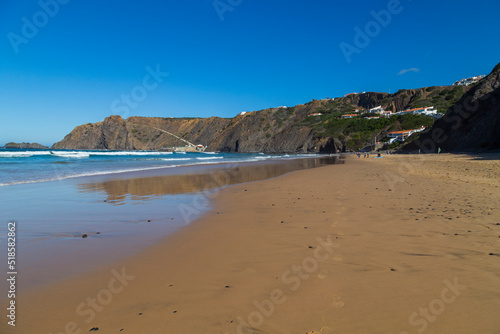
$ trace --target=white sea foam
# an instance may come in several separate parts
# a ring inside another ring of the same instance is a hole
[[[69,157],[77,157],[100,156],[139,156],[162,155],[169,155],[174,153],[172,152],[146,151],[102,151],[80,150],[67,151],[63,150],[30,150],[28,151],[0,151],[0,158],[17,158],[37,156],[46,156]]]
[[[168,161],[185,161],[192,160],[192,158],[162,158],[159,160]]]
[[[222,159],[225,157],[199,157],[194,159],[199,160],[213,160],[218,159]]]
[[[27,180],[10,182],[4,183],[0,183],[0,187],[3,186],[22,184],[35,183],[53,181],[57,181],[74,178],[105,175],[118,174],[132,172],[136,172],[166,168],[178,167],[178,165],[166,165],[164,166],[160,166],[140,168],[121,169],[117,170],[105,171],[98,171],[77,173],[73,174],[47,178],[34,180]]]
[[[0,158],[11,158],[30,157],[36,155],[50,155],[50,151],[0,151]]]
[[[61,152],[57,151],[59,152],[53,152],[52,155],[64,158],[87,158],[91,155],[89,153],[83,152]]]

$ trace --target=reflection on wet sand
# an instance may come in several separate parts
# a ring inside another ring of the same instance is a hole
[[[107,202],[114,205],[121,205],[128,201],[138,203],[167,195],[183,194],[208,190],[234,184],[261,180],[278,176],[297,170],[319,167],[325,165],[339,163],[339,157],[324,157],[320,158],[297,159],[281,161],[269,161],[262,163],[223,165],[204,166],[196,169],[191,168],[187,174],[142,177],[81,184],[77,185],[81,192],[105,192],[107,196]]]

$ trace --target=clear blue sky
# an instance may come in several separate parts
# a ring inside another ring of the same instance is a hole
[[[488,73],[500,60],[498,17],[500,6],[499,0],[462,1],[402,0],[399,7],[394,7],[388,23],[374,25],[371,11],[384,11],[393,0],[334,1],[260,0],[219,0],[219,14],[212,0],[183,1],[148,0],[134,1],[60,0],[59,8],[54,8],[52,0],[41,0],[49,5],[45,13],[37,1],[0,1],[0,146],[9,141],[35,141],[48,145],[60,140],[77,125],[100,121],[111,114],[170,117],[231,117],[241,111],[284,105],[290,106],[321,98],[342,96],[349,92],[372,91],[386,92],[435,85],[446,85],[464,77]],[[355,41],[355,27],[372,29],[369,44],[362,40]],[[341,42],[358,48],[348,62],[341,49]],[[146,68],[155,68],[169,75],[155,82]],[[129,95],[133,92],[135,97],[128,105],[120,101],[122,94]]]

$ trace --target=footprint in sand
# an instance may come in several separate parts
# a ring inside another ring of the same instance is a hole
[[[328,277],[329,271],[325,270],[321,270],[318,274],[317,277],[320,279],[324,279]]]
[[[339,296],[335,296],[334,294],[333,298],[333,302],[332,305],[337,308],[343,308],[345,304],[341,299],[341,297]]]
[[[305,333],[308,334],[329,334],[333,333],[333,330],[331,328],[327,327],[322,327],[320,331],[312,331]]]

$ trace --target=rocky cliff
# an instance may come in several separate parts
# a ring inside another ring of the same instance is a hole
[[[156,150],[171,147],[187,145],[178,137],[195,144],[207,146],[207,151],[239,152],[281,152],[286,153],[328,151],[336,151],[337,149],[328,138],[316,138],[313,133],[312,128],[305,126],[296,126],[295,123],[305,118],[308,111],[315,107],[311,106],[293,109],[274,108],[250,113],[230,119],[216,117],[206,118],[173,118],[131,117],[125,120],[118,116],[107,117],[103,122],[78,126],[60,142],[53,145],[53,149],[102,149],[125,150]]]
[[[488,76],[483,79],[462,96],[458,102],[448,109],[444,117],[437,121],[429,131],[423,134],[416,140],[405,147],[405,149],[410,150],[420,149],[427,153],[435,152],[440,148],[444,151],[453,152],[475,150],[491,150],[500,149],[500,62]]]
[[[207,151],[241,152],[297,153],[304,152],[335,152],[357,148],[350,147],[353,134],[331,131],[328,125],[342,114],[357,108],[366,109],[381,105],[389,109],[399,110],[407,108],[434,105],[441,109],[457,100],[467,88],[442,87],[431,87],[412,90],[402,90],[394,94],[372,92],[352,95],[336,99],[314,100],[306,104],[285,108],[271,108],[248,113],[231,118],[212,117],[208,118],[179,118],[129,117],[126,121],[119,116],[108,116],[104,121],[93,124],[89,123],[77,127],[61,141],[53,145],[53,149],[102,149],[125,150],[154,150],[185,145],[184,140],[194,144],[207,146]],[[370,133],[365,135],[361,141],[369,140]],[[322,113],[321,117],[309,116],[315,113]],[[357,146],[364,144],[358,139]]]

